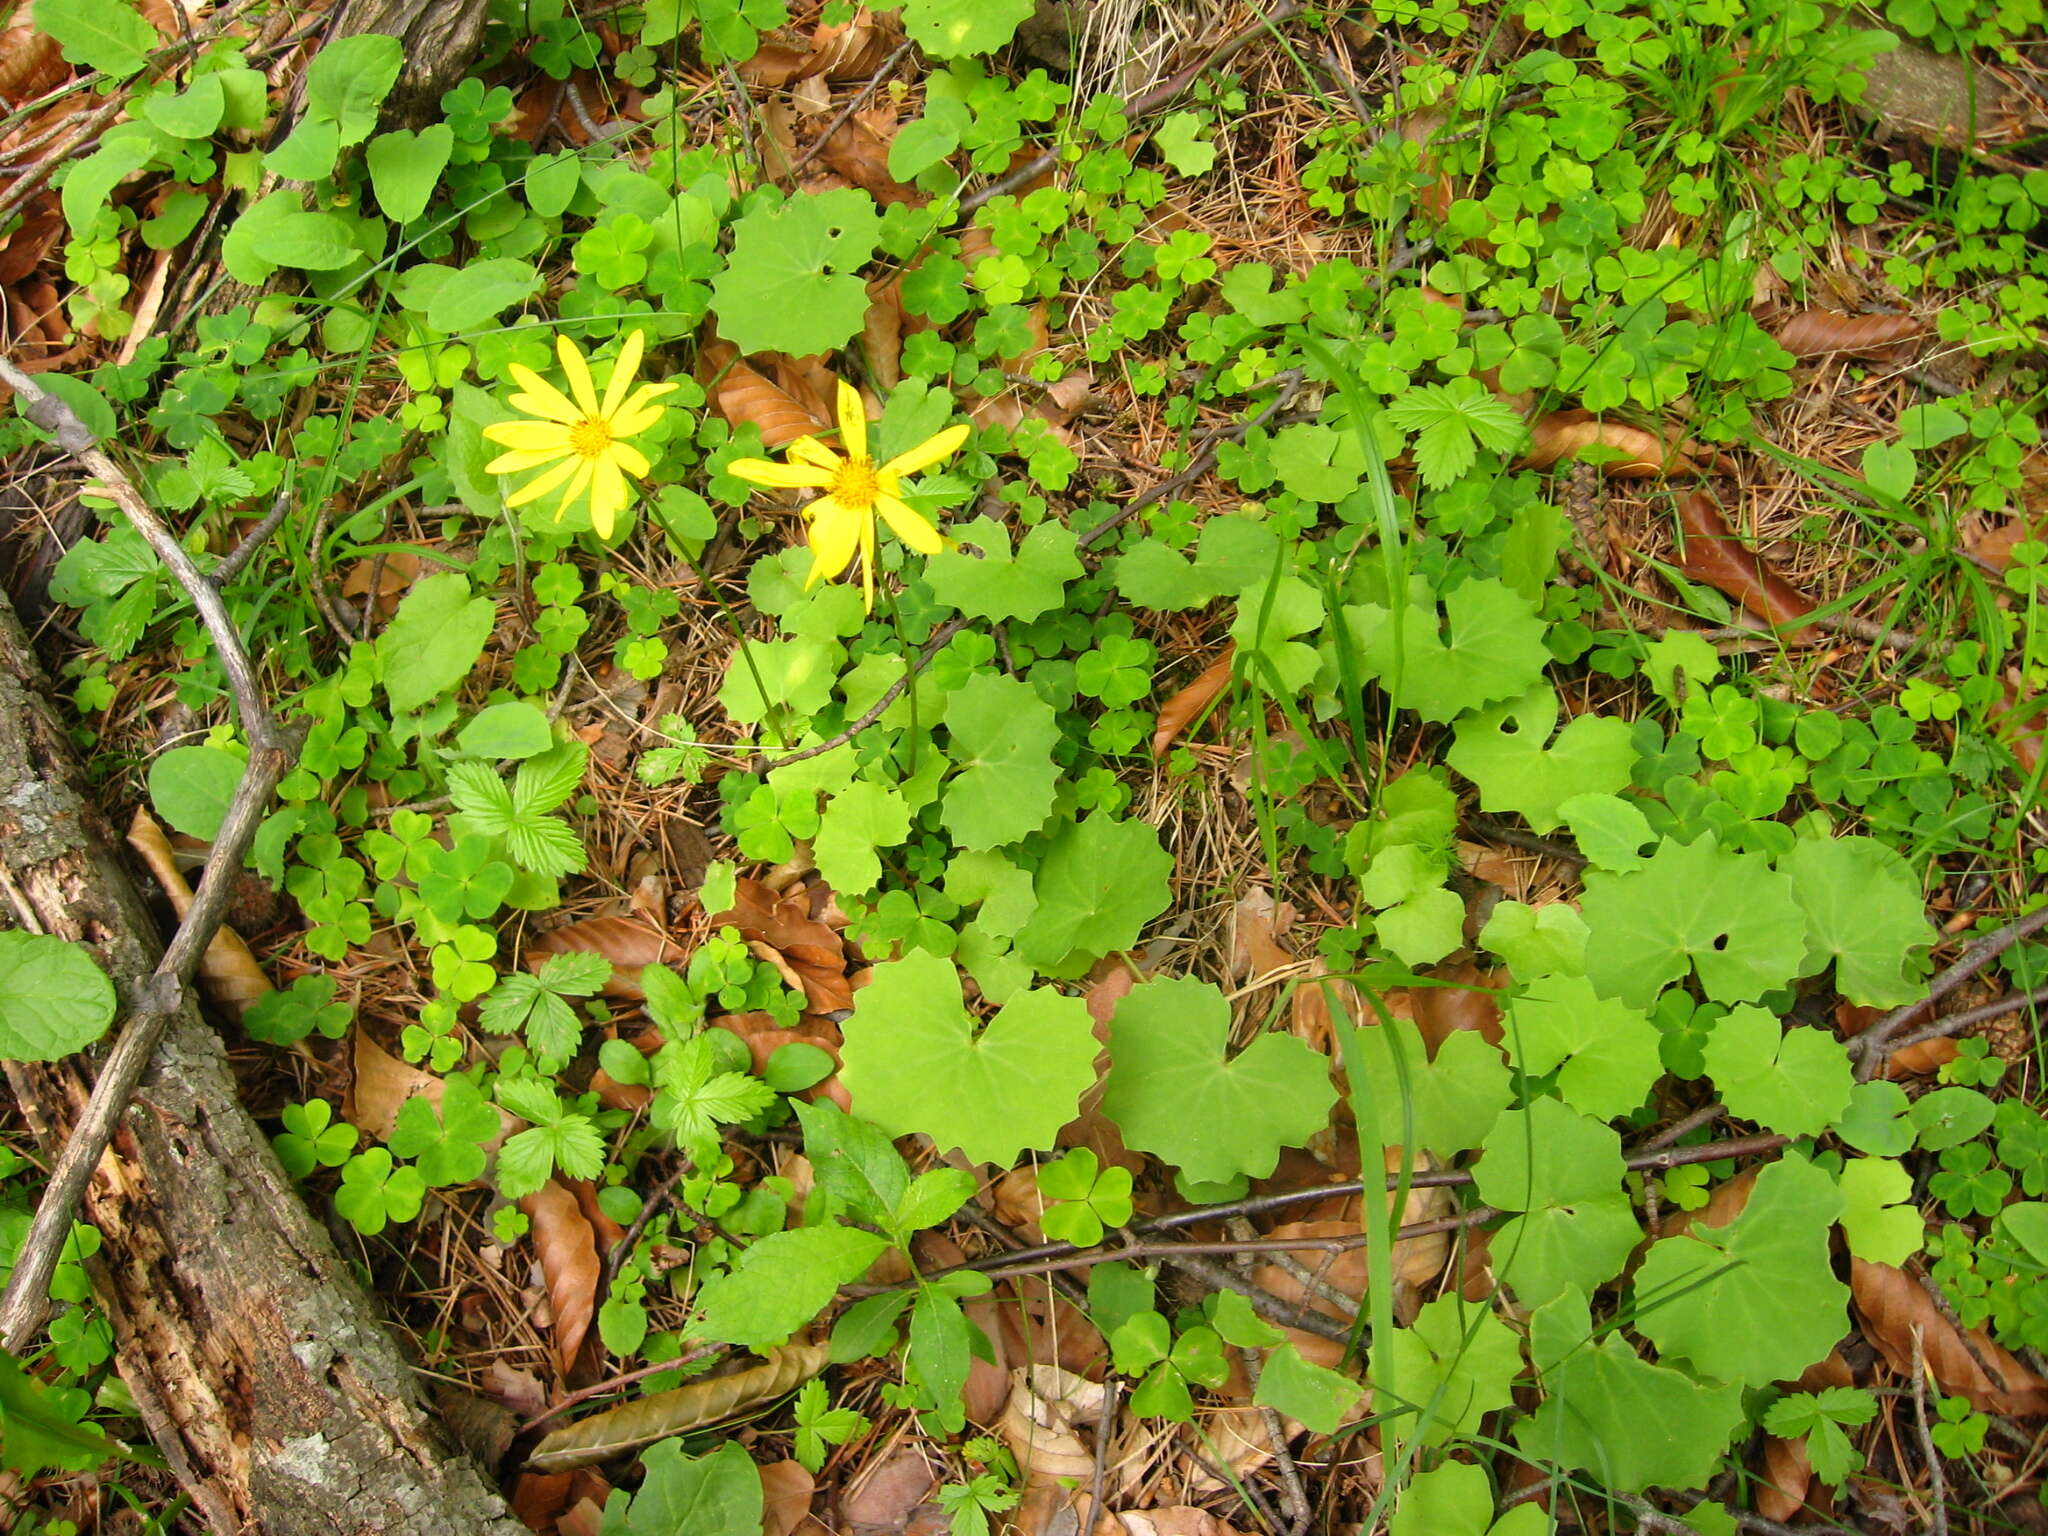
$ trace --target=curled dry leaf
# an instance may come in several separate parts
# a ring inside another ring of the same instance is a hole
[[[682,955],[681,947],[655,927],[634,918],[599,916],[540,933],[525,943],[523,961],[534,969],[551,954],[573,952],[600,954],[611,961],[614,971],[602,989],[603,996],[634,1001],[645,999],[638,973],[648,964],[676,962]]]
[[[1024,1496],[1016,1515],[1017,1528],[1028,1533],[1077,1528],[1085,1514],[1077,1507],[1088,1498],[1095,1462],[1091,1436],[1082,1435],[1079,1426],[1095,1424],[1106,1408],[1105,1388],[1055,1366],[1039,1365],[1010,1372],[1010,1389],[997,1423],[997,1431],[1015,1458],[1023,1480]]]
[[[1504,1039],[1499,996],[1511,980],[1504,968],[1483,968],[1469,961],[1438,968],[1436,976],[1443,985],[1402,989],[1387,996],[1387,1008],[1397,1018],[1408,1018],[1416,1025],[1431,1059],[1454,1032],[1476,1031],[1491,1044],[1499,1047]],[[1363,1014],[1368,1021],[1376,1015]]]
[[[1160,757],[1217,698],[1230,681],[1235,649],[1234,641],[1226,645],[1215,660],[1194,679],[1174,693],[1160,708],[1151,745],[1153,756]]]
[[[923,206],[928,196],[898,181],[888,170],[889,142],[873,125],[867,113],[861,113],[836,127],[820,144],[819,159],[846,181],[869,192],[884,207],[897,204],[913,207]]]
[[[72,71],[63,58],[59,41],[35,28],[26,7],[17,12],[18,18],[0,30],[0,102],[12,107],[62,84]]]
[[[764,1536],[792,1536],[810,1513],[810,1503],[816,1487],[813,1475],[796,1460],[786,1460],[759,1466],[764,1498]]]
[[[901,363],[902,343],[907,317],[901,299],[901,273],[872,279],[867,285],[869,304],[863,320],[862,347],[872,378],[879,389],[892,391],[902,380]]]
[[[1712,497],[1696,491],[1679,500],[1678,517],[1683,540],[1678,567],[1687,578],[1707,584],[1770,624],[1789,627],[1812,610],[1815,605],[1732,532]],[[1784,639],[1793,640],[1806,633],[1803,627],[1784,628]]]
[[[1805,1435],[1791,1440],[1767,1435],[1762,1448],[1762,1464],[1755,1494],[1755,1511],[1764,1518],[1783,1523],[1791,1520],[1805,1507],[1813,1476]]]
[[[1920,1334],[1920,1354],[1934,1379],[1945,1393],[1964,1396],[1979,1411],[2029,1417],[2048,1414],[2048,1382],[1977,1329],[1965,1334],[1949,1321],[1915,1276],[1891,1265],[1851,1259],[1851,1289],[1855,1305],[1864,1322],[1864,1332],[1894,1371],[1910,1378],[1914,1368],[1914,1333]]]
[[[1295,954],[1279,941],[1300,915],[1291,903],[1276,900],[1264,886],[1254,886],[1233,905],[1229,955],[1232,978],[1242,981],[1291,967],[1296,962]]]
[[[0,238],[0,286],[17,284],[30,276],[62,235],[65,227],[58,200],[52,196],[44,195],[32,200],[12,233]],[[5,42],[0,40],[0,51],[5,49]]]
[[[1805,359],[1833,354],[1858,354],[1880,350],[1924,335],[1929,327],[1913,315],[1887,314],[1851,315],[1823,308],[1806,308],[1790,312],[1779,321],[1771,333],[1778,344],[1798,358]]]
[[[594,1231],[573,1193],[552,1179],[539,1190],[518,1202],[531,1221],[531,1233],[548,1291],[558,1364],[565,1373],[572,1366],[594,1315],[597,1288],[604,1270]],[[548,1469],[564,1470],[570,1463]]]
[[[879,68],[902,37],[897,19],[892,13],[878,14],[863,6],[849,21],[835,25],[822,23],[813,30],[805,73],[815,73],[831,81],[866,80]]]
[[[420,557],[408,551],[398,551],[373,559],[358,560],[350,567],[343,579],[341,593],[360,606],[369,595],[372,581],[376,584],[375,603],[376,617],[381,620],[389,619],[422,572],[423,563]]]
[[[352,1033],[352,1077],[342,1103],[343,1118],[381,1141],[389,1141],[403,1103],[415,1096],[425,1097],[438,1111],[445,1089],[443,1079],[407,1063],[383,1049],[359,1024]],[[507,1137],[525,1126],[525,1122],[499,1107],[500,1131],[482,1148],[488,1153],[495,1152]]]
[[[1238,1536],[1236,1529],[1208,1511],[1195,1506],[1171,1506],[1147,1511],[1127,1511],[1105,1516],[1096,1525],[1091,1536]]]
[[[830,1353],[825,1345],[787,1345],[772,1351],[763,1363],[725,1376],[695,1381],[590,1415],[545,1436],[528,1459],[527,1467],[541,1471],[559,1471],[592,1465],[660,1440],[722,1421],[796,1389],[824,1369]]]
[[[273,990],[270,981],[240,935],[224,923],[215,932],[202,955],[198,974],[201,987],[207,998],[237,1022],[263,996]],[[193,893],[178,867],[164,830],[145,812],[138,809],[127,832],[127,842],[153,873],[181,920],[192,905]]]
[[[1676,432],[1665,435],[1576,409],[1550,413],[1530,425],[1531,445],[1521,467],[1541,469],[1596,448],[1612,452],[1598,467],[1609,478],[1687,477],[1701,475],[1714,460],[1713,454],[1692,444]]]
[[[764,444],[773,449],[828,428],[830,419],[814,414],[805,404],[761,372],[740,359],[735,347],[722,339],[712,339],[701,348],[698,375],[709,391],[709,403],[735,427],[750,423],[760,430]]]

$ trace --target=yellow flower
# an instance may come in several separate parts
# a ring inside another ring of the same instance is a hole
[[[483,436],[510,449],[487,464],[487,471],[500,476],[553,465],[508,497],[507,506],[519,507],[560,489],[556,520],[587,491],[591,525],[601,539],[611,536],[617,515],[630,501],[625,475],[646,476],[651,466],[645,455],[624,440],[653,427],[664,409],[651,403],[679,386],[672,382],[645,384],[628,396],[646,344],[643,331],[635,330],[627,337],[614,364],[603,400],[597,397],[588,363],[572,341],[558,335],[556,348],[571,391],[567,396],[522,364],[511,364],[510,373],[522,392],[510,396],[510,406],[540,420],[494,423],[483,428]]]
[[[956,452],[970,432],[965,424],[952,426],[878,467],[869,456],[867,419],[858,392],[840,380],[837,404],[843,458],[812,437],[799,438],[785,448],[786,464],[750,458],[731,463],[729,472],[754,484],[779,488],[817,488],[824,493],[804,507],[813,559],[806,586],[841,574],[859,552],[866,605],[872,611],[877,514],[912,550],[929,555],[942,550],[945,541],[934,527],[901,499],[900,478],[932,466]]]

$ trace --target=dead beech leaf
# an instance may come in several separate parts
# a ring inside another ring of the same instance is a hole
[[[810,1012],[825,1014],[852,1007],[852,986],[846,973],[845,944],[839,932],[811,914],[812,892],[805,886],[795,886],[779,894],[751,877],[736,881],[734,906],[726,912],[712,915],[713,925],[734,925],[751,944],[762,944],[779,956],[802,986]]]
[[[1264,886],[1254,886],[1232,906],[1229,956],[1232,978],[1242,981],[1288,969],[1296,964],[1296,955],[1278,940],[1300,915],[1291,903],[1276,900]]]
[[[1024,1496],[1014,1521],[1023,1532],[1080,1528],[1079,1504],[1087,1499],[1095,1464],[1092,1436],[1083,1436],[1079,1426],[1095,1424],[1105,1410],[1105,1388],[1056,1366],[1039,1365],[1010,1372],[1010,1390],[995,1427],[1015,1459],[1023,1479]]]
[[[873,380],[879,389],[892,390],[902,381],[901,357],[906,315],[901,299],[901,273],[871,280],[867,285],[869,304],[863,320],[862,347]]]
[[[1780,346],[1800,360],[1832,354],[1860,354],[1880,350],[1927,333],[1926,323],[1911,315],[1889,314],[1850,315],[1823,308],[1805,308],[1789,313],[1777,322],[1771,333]]]
[[[753,56],[735,66],[736,71],[743,82],[750,86],[778,88],[788,85],[806,72],[804,67],[808,60],[808,51],[789,43],[763,38]]]
[[[771,449],[826,429],[830,423],[755,368],[739,358],[736,348],[722,339],[712,339],[701,348],[698,376],[708,389],[711,406],[735,427],[751,423],[760,430],[764,444]]]
[[[71,72],[63,57],[58,40],[36,29],[27,9],[17,12],[19,18],[0,30],[0,102],[12,106],[39,95],[64,82]]]
[[[826,1345],[792,1345],[775,1348],[761,1364],[730,1374],[692,1382],[593,1414],[545,1435],[527,1461],[528,1468],[541,1471],[561,1471],[595,1464],[648,1444],[728,1419],[801,1386],[825,1368],[830,1353]]]
[[[1123,1511],[1107,1517],[1096,1525],[1093,1536],[1237,1536],[1236,1529],[1208,1511],[1195,1506],[1182,1505],[1144,1511]]]
[[[858,1530],[901,1532],[912,1511],[926,1499],[938,1482],[915,1436],[910,1443],[901,1444],[885,1458],[867,1464],[854,1478],[840,1501],[840,1512],[847,1523]]]
[[[438,1109],[443,1091],[441,1079],[388,1053],[358,1024],[353,1033],[353,1076],[342,1106],[343,1118],[381,1141],[389,1141],[402,1105],[413,1096],[426,1096]]]
[[[1769,624],[1780,626],[1784,638],[1791,641],[1806,633],[1804,626],[1789,628],[1816,606],[1732,532],[1712,497],[1701,491],[1683,497],[1678,504],[1678,518],[1683,540],[1678,567],[1687,578],[1711,586]]]
[[[380,620],[390,618],[403,598],[422,573],[423,562],[417,555],[406,551],[399,551],[373,559],[358,560],[352,564],[343,579],[342,593],[360,605],[369,594],[372,580],[376,581],[375,612]]]
[[[1647,429],[1596,416],[1587,411],[1574,409],[1547,414],[1530,425],[1531,445],[1521,467],[1541,469],[1596,449],[1608,451],[1597,467],[1608,478],[1688,477],[1700,475],[1711,461],[1711,455],[1674,433],[1668,438]]]
[[[549,1294],[558,1366],[566,1373],[574,1361],[594,1316],[596,1291],[604,1269],[594,1230],[582,1211],[574,1194],[553,1179],[518,1203],[531,1222],[531,1234]],[[548,1468],[564,1471],[571,1463]]]
[[[810,1503],[816,1487],[813,1475],[795,1460],[787,1459],[758,1467],[763,1487],[764,1505],[764,1536],[791,1536],[810,1512]]]
[[[1805,1435],[1791,1440],[1768,1435],[1763,1444],[1761,1473],[1755,1492],[1755,1511],[1766,1519],[1781,1522],[1790,1522],[1805,1506],[1813,1474]]]
[[[2024,1417],[2048,1415],[2048,1382],[1977,1329],[1965,1335],[1945,1317],[1915,1276],[1893,1266],[1851,1259],[1851,1292],[1867,1336],[1894,1371],[1910,1378],[1914,1368],[1914,1332],[1919,1333],[1922,1359],[1943,1392],[1964,1396],[1977,1410]]]
[[[1932,1074],[1961,1054],[1955,1038],[1943,1036],[1890,1051],[1880,1066],[1879,1075],[1887,1080]],[[1838,1032],[1845,1039],[1853,1038],[1875,1023],[1887,1010],[1855,1005],[1844,1001],[1837,1004],[1834,1014]],[[1925,1004],[1908,1016],[1901,1028],[1901,1033],[1909,1033],[1928,1022],[1931,1016]]]
[[[865,80],[877,70],[900,39],[900,28],[893,14],[878,14],[863,6],[849,21],[835,25],[822,23],[814,29],[804,73],[821,75],[831,81]]]
[[[273,990],[270,981],[240,935],[223,923],[216,931],[202,955],[197,976],[206,997],[236,1022],[262,997]],[[177,864],[165,832],[148,814],[138,808],[128,829],[127,842],[153,873],[178,916],[183,919],[192,904],[193,894]]]
[[[839,125],[820,145],[819,160],[855,186],[867,191],[882,205],[920,206],[928,200],[927,195],[898,181],[888,170],[889,143],[858,115]]]
[[[1499,1047],[1505,1039],[1499,997],[1510,981],[1504,968],[1483,968],[1467,961],[1454,966],[1439,967],[1435,976],[1443,985],[1410,987],[1387,996],[1389,1013],[1413,1021],[1432,1060],[1453,1032],[1476,1031],[1491,1044]],[[1363,1015],[1368,1021],[1377,1016]]]
[[[622,917],[597,917],[565,925],[536,935],[523,946],[522,959],[535,969],[549,955],[567,952],[594,953],[612,961],[613,973],[602,989],[603,996],[634,1001],[645,999],[638,974],[646,965],[674,961],[682,955],[681,947],[653,926],[635,919]]]
[[[1227,643],[1217,658],[1194,679],[1175,692],[1160,708],[1150,748],[1155,758],[1160,757],[1196,719],[1204,713],[1228,684],[1231,678],[1235,647],[1233,641]]]

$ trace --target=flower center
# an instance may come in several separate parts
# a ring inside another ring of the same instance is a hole
[[[842,505],[857,508],[872,508],[878,492],[877,473],[871,459],[846,459],[836,471],[828,493]]]
[[[602,456],[612,445],[613,435],[609,422],[602,417],[588,416],[571,425],[568,431],[569,446],[574,454],[585,459],[594,460]]]

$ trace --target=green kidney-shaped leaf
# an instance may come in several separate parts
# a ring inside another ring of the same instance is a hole
[[[1628,786],[1637,754],[1630,725],[1617,717],[1583,714],[1574,718],[1552,739],[1560,709],[1556,692],[1545,684],[1516,699],[1460,718],[1446,762],[1480,787],[1483,809],[1521,814],[1538,833],[1547,833],[1562,824],[1562,803],[1580,794],[1611,794]]]
[[[1684,1361],[1703,1376],[1743,1387],[1794,1378],[1828,1353],[1848,1329],[1848,1288],[1835,1275],[1830,1258],[1830,1229],[1843,1212],[1845,1199],[1828,1173],[1792,1154],[1762,1169],[1739,1217],[1715,1230],[1695,1224],[1687,1233],[1654,1243],[1636,1274],[1633,1291],[1635,1325],[1667,1361]]]
[[[1226,1058],[1231,1008],[1218,988],[1186,977],[1140,982],[1118,1003],[1110,1027],[1111,1064],[1102,1100],[1102,1112],[1118,1125],[1127,1146],[1161,1155],[1193,1180],[1219,1183],[1243,1174],[1259,1178],[1273,1172],[1282,1146],[1301,1146],[1325,1127],[1336,1096],[1327,1059],[1294,1036],[1263,1032],[1234,1058]]]
[[[243,758],[218,747],[198,745],[169,749],[155,757],[146,776],[151,803],[157,814],[177,832],[210,843],[216,836],[246,766]]]
[[[958,769],[946,787],[941,819],[959,848],[988,851],[1037,831],[1051,810],[1060,771],[1051,754],[1060,736],[1054,712],[1029,684],[990,671],[977,671],[947,698],[943,720],[951,738],[949,752]]]
[[[1831,1033],[1805,1025],[1784,1026],[1765,1009],[1745,1005],[1736,1007],[1715,1024],[1704,1047],[1705,1065],[1730,1112],[1778,1133],[1794,1137],[1815,1136],[1831,1128],[1849,1109],[1854,1079],[1845,1048]]]
[[[1411,1326],[1394,1330],[1389,1353],[1376,1346],[1371,1378],[1375,1383],[1396,1382],[1400,1396],[1396,1398],[1382,1387],[1376,1394],[1375,1413],[1403,1417],[1402,1437],[1419,1433],[1424,1444],[1434,1445],[1476,1432],[1484,1416],[1512,1402],[1512,1382],[1522,1369],[1520,1341],[1486,1302],[1471,1303],[1454,1293],[1421,1306]]]
[[[1345,610],[1357,627],[1364,661],[1396,704],[1437,722],[1449,721],[1466,711],[1525,693],[1537,681],[1550,658],[1543,641],[1545,626],[1530,603],[1500,580],[1471,579],[1450,592],[1443,602],[1445,634],[1440,634],[1437,615],[1430,608],[1410,603],[1400,611],[1398,626],[1388,609],[1368,604]]]
[[[1921,884],[1899,853],[1870,837],[1800,839],[1779,865],[1791,877],[1793,897],[1807,917],[1808,971],[1835,961],[1837,989],[1854,1003],[1889,1008],[1924,995],[1917,962],[1936,936],[1926,919]]]
[[[801,356],[833,350],[861,331],[868,304],[866,287],[856,270],[871,257],[882,226],[871,197],[864,191],[840,187],[824,193],[797,193],[778,208],[757,208],[733,224],[733,252],[726,270],[712,281],[718,331],[743,353],[781,351]]]
[[[905,31],[927,54],[948,59],[990,54],[1008,44],[1022,22],[1032,14],[1035,0],[902,0]]]
[[[1660,1053],[1660,1033],[1643,1012],[1618,1001],[1599,998],[1584,977],[1549,977],[1533,983],[1527,993],[1513,1003],[1506,1038],[1511,1058],[1534,1076],[1558,1071],[1558,1090],[1567,1104],[1596,1120],[1612,1119],[1636,1109],[1664,1070]]]
[[[1585,972],[1600,993],[1646,1009],[1664,987],[1695,969],[1709,999],[1729,1003],[1749,1001],[1792,980],[1805,957],[1804,916],[1793,898],[1790,877],[1772,870],[1761,855],[1724,851],[1710,834],[1688,845],[1666,840],[1640,869],[1623,873],[1588,870],[1580,909],[1589,929]]]
[[[1446,1159],[1480,1145],[1514,1095],[1510,1075],[1497,1050],[1476,1031],[1453,1031],[1430,1060],[1417,1025],[1406,1019],[1391,1019],[1383,1023],[1341,1030],[1340,1039],[1355,1101],[1360,1098],[1359,1085],[1370,1085],[1370,1102],[1379,1144],[1390,1147],[1412,1146]]]
[[[1541,1306],[1571,1287],[1590,1291],[1619,1273],[1642,1234],[1622,1187],[1624,1171],[1619,1136],[1611,1128],[1545,1096],[1524,1109],[1502,1113],[1487,1138],[1474,1176],[1478,1193],[1489,1204],[1525,1214],[1508,1222],[1494,1237],[1491,1250],[1497,1270],[1525,1307]]]
[[[1098,1047],[1085,1003],[1044,988],[1017,995],[980,1029],[964,1008],[959,977],[950,961],[916,950],[902,959],[878,965],[845,1024],[841,1079],[858,1114],[892,1134],[927,1133],[941,1150],[960,1149],[969,1159],[1009,1166],[1024,1149],[1049,1149],[1095,1077],[1093,1063]]]
[[[1516,1429],[1516,1443],[1526,1454],[1542,1462],[1590,1471],[1607,1488],[1630,1493],[1653,1487],[1694,1488],[1707,1482],[1734,1433],[1745,1421],[1740,1386],[1706,1384],[1679,1370],[1645,1362],[1618,1330],[1595,1340],[1586,1294],[1571,1287],[1531,1316],[1530,1348],[1546,1397],[1534,1416]]]
[[[1054,839],[1035,877],[1036,910],[1017,936],[1015,951],[1045,976],[1067,978],[1082,975],[1097,958],[1134,944],[1146,922],[1166,907],[1172,861],[1149,824],[1096,812],[1083,821],[1065,826]]]
[[[427,305],[428,325],[450,335],[482,326],[508,308],[523,302],[541,287],[541,278],[531,263],[505,257],[473,263],[463,269],[460,280],[444,284]]]
[[[376,644],[383,667],[384,687],[394,713],[405,713],[423,706],[467,677],[481,655],[495,621],[495,605],[486,597],[472,596],[468,578],[453,572],[432,575],[414,584]]]
[[[114,989],[100,967],[81,946],[55,937],[12,930],[0,932],[0,1058],[24,1061],[54,1061],[84,1048],[102,1035],[113,1019],[116,1003]]]

